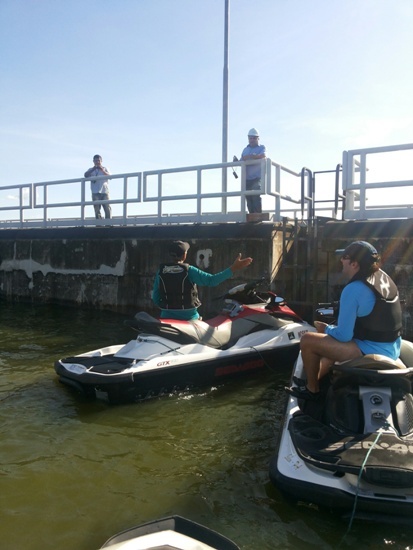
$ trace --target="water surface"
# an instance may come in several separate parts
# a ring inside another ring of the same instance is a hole
[[[111,406],[99,401],[87,401],[58,382],[52,365],[57,358],[82,352],[109,344],[126,342],[135,335],[132,330],[122,326],[123,316],[110,313],[58,307],[0,303],[0,422],[1,437],[0,466],[0,548],[22,550],[96,550],[113,534],[141,523],[172,514],[179,514],[217,530],[235,541],[243,550],[302,549],[325,549],[358,547],[400,549],[413,548],[413,528],[355,523],[346,538],[347,523],[314,507],[292,505],[269,483],[268,466],[275,447],[275,436],[280,426],[285,399],[283,389],[290,372],[267,372],[192,393],[168,396],[138,404]]]

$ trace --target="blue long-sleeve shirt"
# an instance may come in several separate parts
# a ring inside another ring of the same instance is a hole
[[[261,163],[250,164],[246,165],[246,179],[251,180],[257,178],[261,178]],[[263,145],[257,145],[254,147],[248,145],[242,150],[241,161],[244,156],[255,154],[256,155],[266,155],[266,147]]]
[[[376,299],[373,291],[361,281],[355,281],[345,286],[340,297],[340,306],[337,326],[329,325],[325,328],[325,333],[341,342],[347,342],[353,339],[355,323],[357,317],[363,317],[369,315],[373,309]],[[398,358],[400,354],[401,339],[400,337],[393,342],[377,342],[366,340],[354,339],[363,354],[379,354],[384,355],[394,360]]]
[[[210,274],[190,265],[188,271],[188,278],[190,282],[199,286],[203,286],[214,287],[233,276],[232,268],[228,268],[223,271],[216,274]],[[177,310],[169,309],[161,309],[160,318],[165,318],[181,320],[195,320],[199,318],[198,310],[195,308]],[[152,295],[152,301],[160,308],[159,276],[159,270],[156,275]]]

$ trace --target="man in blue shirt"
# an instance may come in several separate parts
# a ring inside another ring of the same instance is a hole
[[[230,267],[221,272],[214,275],[198,269],[185,263],[188,250],[190,246],[187,242],[173,241],[169,247],[170,262],[161,264],[156,275],[152,295],[153,302],[161,309],[160,318],[194,321],[199,318],[197,309],[201,304],[198,297],[197,285],[213,287],[232,277],[235,272],[248,266],[253,261],[250,257],[242,259],[240,253]]]
[[[244,149],[241,156],[241,161],[265,159],[266,157],[266,150],[265,146],[259,144],[259,133],[256,128],[252,128],[248,133],[248,138],[249,144]],[[261,163],[255,163],[246,165],[246,190],[261,190]],[[252,195],[246,197],[247,202],[247,206],[249,213],[262,213],[261,195]]]
[[[400,334],[402,323],[401,308],[397,287],[390,277],[380,269],[378,264],[380,257],[372,245],[364,241],[355,241],[345,249],[341,258],[343,274],[349,281],[342,291],[337,326],[315,321],[317,332],[304,334],[300,343],[303,364],[307,379],[306,386],[286,388],[287,393],[305,399],[316,399],[319,394],[319,380],[328,373],[330,366],[335,362],[341,362],[357,358],[367,354],[380,354],[397,361],[400,354],[401,339]]]

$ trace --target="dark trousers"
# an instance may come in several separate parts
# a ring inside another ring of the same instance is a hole
[[[254,195],[252,196],[246,196],[247,206],[249,213],[262,213],[262,203],[260,195]],[[256,178],[251,180],[246,180],[246,190],[261,190],[261,178]]]
[[[110,204],[98,204],[96,205],[92,205],[94,206],[95,214],[96,219],[100,219],[103,217],[102,216],[100,211],[102,206],[105,214],[105,218],[111,218],[111,209]],[[95,201],[105,200],[109,200],[109,194],[103,193],[92,193],[92,200]]]

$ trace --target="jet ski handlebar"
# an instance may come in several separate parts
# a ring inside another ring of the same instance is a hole
[[[265,281],[265,277],[247,283],[244,283],[231,288],[222,295],[219,296],[213,299],[215,300],[226,298],[231,298],[242,293],[254,295],[255,289]]]
[[[333,302],[318,303],[318,307],[315,312],[315,320],[325,322],[328,324],[334,324],[338,316],[339,306],[339,301],[331,301]]]

